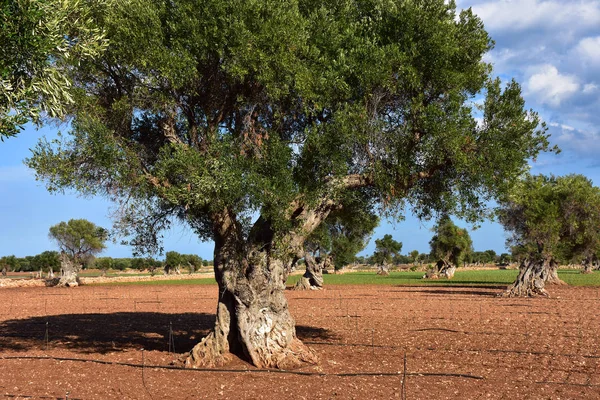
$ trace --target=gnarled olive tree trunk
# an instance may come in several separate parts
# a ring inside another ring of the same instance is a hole
[[[564,281],[560,279],[557,272],[558,268],[558,263],[554,260],[550,260],[547,264],[545,268],[545,283],[549,284],[560,285],[567,285]]]
[[[439,260],[436,264],[435,268],[430,270],[425,274],[423,278],[428,279],[436,279],[443,278],[452,279],[454,275],[456,270],[456,266],[445,260]]]
[[[541,258],[535,259],[527,259],[521,262],[518,276],[516,280],[502,295],[505,297],[528,297],[537,295],[550,296],[545,289],[545,283],[558,284],[566,284],[558,277],[557,270],[558,264],[553,260]]]
[[[305,251],[304,257],[306,268],[305,272],[303,275],[294,287],[294,290],[321,290],[323,287],[323,279],[322,272],[326,261],[320,257],[315,258],[311,253]]]
[[[234,354],[247,359],[259,368],[270,368],[293,369],[305,363],[313,364],[317,362],[316,355],[296,337],[295,322],[289,311],[285,291],[285,285],[289,270],[295,261],[294,257],[288,257],[273,248],[272,238],[266,240],[244,239],[241,234],[241,227],[224,216],[215,238],[214,269],[219,288],[219,296],[214,330],[192,349],[185,362],[186,367],[219,366],[224,365]],[[299,245],[295,248],[302,248],[303,240]]]
[[[79,285],[79,280],[78,275],[79,269],[79,265],[67,255],[65,253],[61,253],[60,257],[61,269],[61,275],[59,280],[56,286],[63,287],[74,287]]]
[[[389,270],[389,265],[388,265],[384,263],[378,266],[377,275],[384,276],[388,276],[390,275]]]

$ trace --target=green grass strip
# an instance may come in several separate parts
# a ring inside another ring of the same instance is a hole
[[[343,274],[324,274],[325,285],[416,285],[444,286],[467,285],[482,285],[486,286],[509,285],[517,278],[518,270],[463,270],[459,269],[452,280],[441,279],[435,280],[422,279],[423,272],[391,272],[389,276],[380,276],[374,272],[351,272]],[[559,277],[564,280],[567,284],[575,286],[600,286],[600,272],[596,271],[591,274],[581,274],[579,270],[559,270]],[[217,284],[213,278],[196,279],[160,280],[123,282],[108,282],[95,285],[204,285]],[[300,275],[289,276],[287,284],[292,286],[300,279]]]

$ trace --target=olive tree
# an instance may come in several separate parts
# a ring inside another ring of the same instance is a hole
[[[101,269],[101,276],[106,276],[108,270],[112,269],[114,265],[114,260],[110,257],[100,257],[95,260],[95,265],[100,271]]]
[[[40,271],[47,270],[49,279],[54,277],[54,273],[59,271],[61,266],[59,253],[56,251],[45,251],[31,258],[29,264],[29,269],[33,271],[34,270],[38,270]]]
[[[166,275],[174,273],[180,274],[180,268],[182,264],[186,263],[186,256],[175,251],[169,251],[165,253],[164,274]]]
[[[15,271],[15,270],[18,266],[18,261],[16,257],[17,256],[12,255],[10,256],[4,256],[0,258],[0,269],[2,277],[6,277],[8,272],[11,271]]]
[[[79,271],[84,263],[88,262],[91,257],[100,252],[106,247],[105,243],[108,238],[108,231],[84,219],[72,219],[67,222],[62,222],[49,228],[49,237],[57,243],[60,249],[61,276],[57,286],[76,286],[79,284],[78,275]]]
[[[456,226],[449,216],[443,215],[439,220],[433,229],[435,233],[430,242],[431,256],[436,262],[435,270],[430,272],[425,276],[428,278],[438,278],[441,276],[450,279],[454,276],[455,270],[463,264],[468,255],[472,253],[472,241],[467,230]]]
[[[507,243],[520,260],[520,271],[516,281],[507,289],[506,296],[517,296],[548,295],[545,287],[545,283],[564,283],[558,278],[557,269],[559,262],[578,258],[591,261],[596,250],[600,239],[600,189],[593,186],[590,180],[581,175],[570,175],[559,177],[538,175],[534,176],[527,175],[519,183],[509,196],[502,200],[498,212],[500,221],[510,234]]]
[[[375,263],[379,267],[378,274],[383,275],[389,275],[388,271],[394,257],[400,254],[402,247],[402,243],[395,240],[393,238],[390,234],[386,234],[383,238],[375,240],[376,249],[375,250],[373,256]]]
[[[190,351],[186,366],[223,365],[236,353],[259,367],[288,368],[317,361],[314,353],[298,339],[284,293],[287,275],[296,260],[303,257],[306,238],[336,209],[348,192],[362,191],[384,216],[399,217],[407,205],[422,219],[444,210],[469,219],[481,217],[487,200],[504,193],[527,166],[527,160],[548,147],[547,134],[536,113],[525,110],[520,87],[514,80],[502,86],[482,57],[493,45],[480,19],[469,10],[457,12],[454,3],[442,0],[414,1],[213,0],[127,1],[99,11],[93,16],[110,44],[98,59],[84,60],[72,70],[74,104],[70,134],[52,142],[40,141],[28,163],[52,192],[73,189],[87,195],[103,195],[118,203],[116,228],[141,253],[155,253],[160,247],[160,233],[176,219],[188,224],[202,240],[214,240],[214,271],[219,287],[214,330]]]

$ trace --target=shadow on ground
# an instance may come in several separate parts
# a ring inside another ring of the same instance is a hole
[[[98,353],[102,354],[130,349],[169,351],[169,334],[172,326],[172,337],[177,352],[189,351],[214,326],[215,314],[191,313],[172,314],[152,312],[120,312],[110,314],[97,313],[83,314],[68,314],[9,320],[0,323],[0,348],[6,350],[21,351],[44,348],[47,325],[49,347],[59,347],[83,353]],[[328,330],[309,326],[296,326],[297,336],[301,339],[328,339],[333,336]]]
[[[402,292],[421,293],[429,295],[446,295],[450,296],[463,295],[481,296],[488,297],[496,297],[506,289],[508,285],[496,286],[472,285],[456,285],[444,287],[440,287],[431,285],[424,285],[422,286],[416,286],[406,287],[401,290],[395,290],[398,292]]]

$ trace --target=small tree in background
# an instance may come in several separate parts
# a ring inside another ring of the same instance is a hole
[[[510,264],[512,261],[512,255],[508,253],[503,253],[499,256],[499,260],[501,264]]]
[[[390,234],[386,234],[382,239],[375,239],[376,249],[373,255],[374,260],[376,264],[379,268],[377,273],[381,275],[387,275],[390,273],[388,271],[394,257],[398,255],[402,248],[402,243],[394,240]]]
[[[197,268],[199,268],[203,265],[203,261],[201,257],[197,255],[193,254],[188,254],[190,255],[183,255],[185,263],[187,263],[189,270],[190,274],[194,273]]]
[[[51,227],[49,231],[49,237],[57,243],[60,249],[61,276],[57,286],[76,286],[79,284],[78,279],[78,273],[84,263],[96,254],[101,252],[106,246],[105,243],[108,238],[108,233],[104,228],[97,226],[91,222],[84,219],[72,219],[67,222],[62,222]]]
[[[29,270],[42,271],[47,271],[49,279],[54,277],[54,273],[60,271],[60,259],[58,251],[45,251],[32,257],[29,262]]]
[[[186,262],[185,260],[185,256],[175,251],[168,251],[165,256],[164,270],[164,274],[167,275],[175,272],[179,273],[179,269],[182,264]]]
[[[520,181],[511,194],[501,201],[498,213],[500,222],[511,235],[507,242],[521,261],[520,271],[516,281],[507,289],[505,296],[515,296],[549,295],[544,287],[546,283],[564,284],[558,277],[557,268],[561,261],[576,259],[589,260],[584,262],[591,263],[597,248],[600,237],[600,189],[593,186],[591,181],[582,175],[568,175],[563,177],[545,176],[541,175],[533,176],[528,175]]]
[[[95,264],[98,269],[101,270],[101,276],[106,276],[108,270],[112,268],[113,268],[114,260],[110,257],[102,257],[96,259]]]
[[[419,256],[419,252],[418,250],[414,250],[409,253],[409,257],[413,263],[414,264],[416,265],[418,262]]]
[[[5,256],[1,258],[0,259],[0,267],[1,273],[3,277],[6,277],[9,271],[14,271],[17,267],[18,269],[18,262],[17,258],[13,255],[9,256]]]
[[[436,269],[427,273],[426,278],[437,278],[441,276],[450,279],[454,276],[456,269],[462,265],[466,256],[472,252],[472,241],[466,229],[460,228],[453,223],[449,216],[445,215],[440,218],[434,229],[435,234],[429,243],[431,248],[431,255],[436,261]]]

